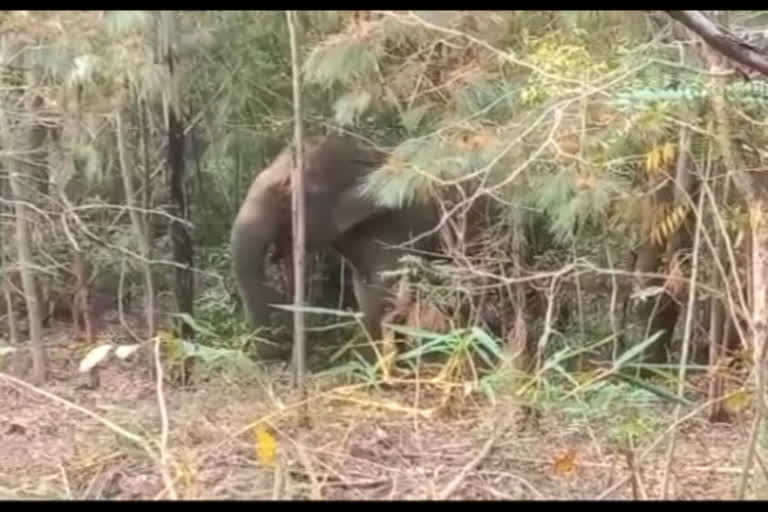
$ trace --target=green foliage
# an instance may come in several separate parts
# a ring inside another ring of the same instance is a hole
[[[666,83],[659,84],[647,83],[635,83],[630,85],[624,90],[617,92],[613,101],[617,107],[626,108],[649,108],[661,103],[667,103],[671,105],[709,101],[710,88],[702,80],[688,80],[684,81],[668,79]],[[768,85],[759,81],[752,81],[744,82],[740,81],[726,85],[726,100],[734,105],[747,106],[764,106],[768,101]]]
[[[351,85],[375,71],[379,54],[376,45],[370,45],[368,41],[355,38],[340,37],[314,49],[307,59],[304,65],[305,78],[308,83],[321,84],[329,88],[338,82],[345,85]]]
[[[588,82],[615,68],[617,63],[595,58],[587,47],[586,40],[588,34],[585,30],[577,28],[567,32],[554,31],[541,37],[530,37],[524,32],[523,43],[529,53],[528,61],[540,72],[532,75],[521,93],[521,99],[524,103],[533,105],[548,97],[559,96],[573,89],[577,82]]]
[[[400,121],[407,132],[412,135],[421,132],[420,128],[425,125],[430,125],[429,120],[430,117],[434,118],[436,116],[430,116],[436,105],[432,102],[426,102],[417,106],[402,113]]]
[[[458,90],[455,96],[456,112],[459,116],[473,116],[482,111],[485,119],[500,122],[509,119],[517,106],[517,101],[520,94],[520,85],[509,82],[502,77],[496,78],[482,77],[469,83],[465,87]]]
[[[592,176],[582,176],[569,167],[562,167],[559,172],[549,173],[542,173],[535,177],[531,189],[533,193],[528,195],[534,206],[551,220],[549,228],[558,243],[569,242],[582,235],[579,230],[593,222],[600,226],[606,227],[604,223],[608,210],[616,202],[617,194],[626,185],[620,178],[608,179]]]
[[[376,200],[378,204],[385,206],[399,207],[412,203],[429,192],[435,177],[432,173],[439,171],[434,164],[443,156],[440,145],[432,139],[411,139],[395,148],[389,162],[380,171],[372,173],[364,180],[361,186],[361,193]]]
[[[398,360],[413,364],[431,356],[440,355],[446,357],[471,358],[475,355],[490,368],[502,355],[500,342],[481,329],[475,328],[457,330],[446,334],[440,334],[404,326],[393,326],[393,330],[407,336],[417,342],[417,347],[398,356]]]
[[[647,13],[588,11],[537,12],[487,12],[447,11],[376,14],[356,24],[349,12],[309,11],[301,13],[304,125],[308,134],[327,133],[330,124],[340,125],[394,148],[388,162],[363,182],[360,190],[383,205],[398,206],[442,193],[470,175],[490,187],[509,179],[505,186],[493,191],[507,224],[526,227],[526,241],[492,240],[504,266],[521,259],[538,268],[552,267],[575,256],[556,243],[566,244],[579,258],[599,252],[598,236],[623,249],[637,241],[641,212],[637,198],[645,195],[643,160],[660,146],[676,141],[682,120],[706,135],[711,117],[708,78],[659,62],[678,59],[678,48],[653,40]],[[188,188],[201,267],[226,276],[230,271],[226,247],[231,221],[250,181],[292,137],[293,115],[290,57],[284,11],[203,12],[183,12],[178,50],[183,117],[210,142],[200,161],[188,160]],[[105,14],[69,13],[63,15],[7,13],[0,18],[4,29],[25,28],[33,36],[24,51],[24,64],[39,71],[45,88],[37,89],[53,107],[60,106],[62,119],[82,121],[82,140],[65,146],[76,167],[102,195],[116,172],[114,134],[106,122],[119,108],[124,114],[130,165],[139,173],[144,167],[135,110],[139,98],[148,108],[150,170],[162,168],[167,134],[158,108],[169,96],[167,65],[157,60],[157,14],[149,11],[112,11]],[[198,333],[203,346],[243,351],[256,340],[231,307],[230,292],[204,278],[196,306],[200,314],[187,320]],[[489,357],[496,354],[472,326],[437,339],[410,332],[424,344],[405,355],[470,353],[478,347]],[[762,82],[730,81],[725,92],[730,106],[747,113],[764,110],[768,89]],[[98,234],[114,246],[134,246],[130,232],[118,221]],[[734,115],[733,133],[761,148],[764,137]],[[471,261],[478,273],[495,274],[497,262],[487,251]],[[710,151],[709,136],[696,135],[692,148],[698,168]],[[93,257],[107,266],[113,253],[98,248]],[[521,138],[533,119],[544,113],[545,121]],[[169,238],[156,238],[153,249],[164,253]],[[486,232],[487,238],[502,237],[513,238],[501,229]],[[130,281],[138,283],[137,264],[132,261]],[[460,286],[446,278],[433,288]],[[610,111],[605,121],[591,110]],[[641,71],[620,80],[621,74],[632,69]],[[547,370],[562,371],[560,359]],[[164,267],[157,267],[160,278],[170,275]],[[542,252],[555,256],[543,264]]]
[[[371,94],[364,90],[347,93],[338,99],[334,104],[335,116],[337,123],[341,126],[354,126],[358,125],[359,119],[369,108],[372,98]]]

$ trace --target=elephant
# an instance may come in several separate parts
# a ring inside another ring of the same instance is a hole
[[[306,252],[329,249],[342,257],[351,266],[354,295],[362,317],[362,325],[373,340],[380,339],[382,332],[381,322],[395,290],[380,273],[396,269],[401,256],[411,251],[433,252],[438,248],[439,238],[435,232],[440,219],[437,204],[416,201],[400,208],[383,207],[372,198],[362,194],[360,188],[361,180],[384,163],[387,157],[385,152],[350,135],[331,134],[308,138],[304,144],[304,178],[306,197]],[[289,145],[254,179],[234,221],[231,233],[232,267],[239,294],[252,327],[262,327],[268,323],[268,303],[280,301],[278,293],[265,282],[265,260],[270,247],[276,246],[276,254],[282,258],[290,255],[292,225],[290,177],[293,164],[292,149]],[[407,243],[417,237],[408,249]]]

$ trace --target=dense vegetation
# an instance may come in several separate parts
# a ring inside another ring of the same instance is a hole
[[[516,397],[571,396],[617,377],[674,404],[691,404],[685,376],[709,369],[710,419],[723,420],[741,411],[750,398],[762,418],[765,314],[764,186],[758,172],[764,169],[766,83],[723,57],[662,11],[301,11],[299,19],[304,132],[309,136],[342,130],[356,133],[391,151],[389,160],[363,187],[382,204],[397,206],[429,196],[444,204],[447,260],[409,262],[409,305],[389,329],[410,343],[398,358],[407,374],[426,355],[440,355],[436,374],[494,399],[513,374]],[[290,52],[285,12],[7,11],[0,14],[2,166],[0,170],[0,277],[6,308],[0,335],[14,351],[31,354],[25,368],[38,384],[46,381],[46,330],[84,307],[89,348],[125,335],[130,342],[144,342],[162,332],[169,364],[188,358],[234,361],[271,333],[252,332],[241,313],[230,271],[230,227],[252,178],[293,138],[294,117]],[[336,310],[355,309],[346,268],[331,251],[312,255],[308,272],[308,317],[317,349],[360,336],[356,322]],[[758,48],[768,15],[762,11],[709,13]],[[327,357],[318,367],[373,383],[391,377],[389,365],[375,367],[352,356],[346,364]],[[486,219],[466,215],[466,205],[475,199],[492,202],[496,213]],[[497,356],[505,363],[480,372],[477,365]],[[725,372],[737,363],[747,370],[732,380]],[[289,292],[282,270],[271,274]]]

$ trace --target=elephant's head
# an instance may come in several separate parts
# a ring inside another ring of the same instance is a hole
[[[307,251],[332,245],[346,233],[382,211],[373,201],[360,195],[357,189],[361,179],[384,162],[385,154],[351,137],[335,136],[308,139],[304,147],[306,204],[306,243]],[[283,301],[277,292],[265,284],[265,258],[270,247],[276,244],[280,254],[290,253],[291,235],[291,201],[290,176],[293,163],[291,147],[282,151],[273,162],[255,178],[234,222],[231,238],[234,275],[246,310],[254,327],[267,324],[268,303]]]

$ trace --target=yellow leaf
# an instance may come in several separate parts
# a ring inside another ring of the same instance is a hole
[[[570,448],[567,452],[555,457],[554,466],[554,472],[558,475],[562,476],[573,472],[576,468],[576,451]]]
[[[661,237],[659,233],[658,232],[658,228],[653,228],[650,235],[651,241],[653,244],[657,245],[661,245]]]
[[[654,152],[652,149],[651,152],[648,153],[646,157],[646,169],[648,173],[649,174],[653,174],[652,173],[654,166],[653,164]]]
[[[255,438],[257,458],[265,465],[274,465],[278,447],[278,443],[274,435],[263,425],[254,426],[253,433]]]
[[[747,406],[751,403],[751,397],[746,391],[742,389],[733,393],[724,400],[724,405],[727,410],[732,413],[737,413],[743,410]]]
[[[672,215],[671,215],[665,219],[667,234],[666,236],[669,237],[675,232],[675,226],[674,221]]]
[[[674,159],[675,155],[675,143],[668,142],[664,144],[662,149],[664,162],[668,163]]]
[[[683,206],[679,206],[673,210],[670,217],[675,226],[679,226],[682,222],[683,218]]]
[[[658,148],[654,148],[653,153],[652,151],[653,159],[653,169],[654,171],[658,170],[661,166],[661,161],[662,155]]]

